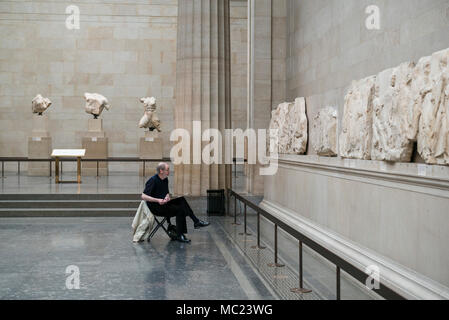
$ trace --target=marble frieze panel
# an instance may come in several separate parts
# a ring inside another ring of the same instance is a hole
[[[406,62],[396,68],[388,69],[378,74],[376,78],[375,93],[375,97],[373,103],[373,132],[371,152],[371,160],[382,160],[400,162],[410,162],[413,151],[413,141],[409,139],[407,133],[410,126],[412,125],[407,122],[416,117],[413,115],[414,109],[412,90],[412,77],[415,66],[413,62]]]
[[[449,165],[449,70],[449,49],[434,53],[431,57],[430,62],[430,86],[425,86],[422,93],[424,96],[422,104],[422,110],[419,122],[418,143],[418,152],[427,164]]]
[[[337,112],[336,108],[328,106],[322,109],[318,113],[314,118],[312,122],[312,133],[311,135],[312,145],[316,153],[321,156],[336,156],[338,152],[337,151]]]
[[[292,103],[285,102],[279,105],[277,109],[272,111],[272,117],[269,128],[273,130],[278,130],[277,135],[270,146],[270,151],[274,152],[276,149],[279,154],[304,154],[307,147],[308,131],[308,122],[306,114],[306,104],[304,98],[298,98]]]
[[[371,76],[361,80],[353,81],[349,90],[345,97],[344,105],[344,109],[342,121],[342,131],[339,138],[339,148],[340,156],[344,158],[371,160],[372,130],[372,122],[373,102],[375,94],[375,88],[376,76]]]

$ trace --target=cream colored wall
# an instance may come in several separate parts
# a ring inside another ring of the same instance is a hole
[[[274,0],[272,3],[272,35],[271,33],[272,41],[271,49],[272,59],[272,70],[271,74],[272,78],[272,109],[276,109],[279,104],[286,101],[287,87],[287,72],[286,67],[288,33],[287,32],[288,28],[287,21],[287,6],[288,0]]]
[[[147,0],[121,1],[83,0],[76,3],[80,10],[80,30],[68,30],[65,26],[67,1],[0,1],[0,134],[0,156],[27,156],[27,138],[31,131],[31,100],[38,93],[50,98],[53,103],[47,113],[50,120],[50,130],[54,148],[81,148],[81,138],[87,129],[87,121],[91,116],[84,112],[85,101],[82,95],[86,92],[97,92],[107,97],[112,108],[101,115],[109,142],[109,157],[138,156],[138,140],[145,133],[136,127],[143,112],[143,106],[138,100],[145,96],[156,96],[159,116],[162,122],[163,138],[165,142],[164,156],[170,156],[169,134],[173,128],[173,110],[175,102],[176,68],[177,0]],[[125,170],[136,166],[111,165],[111,169]]]
[[[265,193],[263,204],[267,210],[285,222],[363,270],[371,264],[380,268],[381,282],[409,298],[433,299],[439,298],[449,299],[449,253],[447,246],[449,239],[449,218],[447,214],[449,206],[449,167],[430,166],[419,164],[387,164],[379,161],[345,160],[312,156],[286,156],[280,156],[279,169],[276,175],[265,178]],[[294,255],[296,250],[287,254]]]

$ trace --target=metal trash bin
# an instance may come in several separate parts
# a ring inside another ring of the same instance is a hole
[[[209,215],[222,216],[225,214],[225,198],[224,189],[219,189],[221,190],[207,190],[207,214]]]

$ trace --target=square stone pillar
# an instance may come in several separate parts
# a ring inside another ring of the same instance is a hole
[[[213,129],[218,129],[224,138],[224,130],[231,127],[230,98],[230,41],[229,0],[205,0],[201,1],[178,1],[177,65],[176,107],[174,116],[176,129],[186,129],[190,135],[190,152],[191,160],[189,164],[176,165],[174,169],[174,180],[175,194],[182,195],[206,195],[207,189],[223,189],[231,186],[232,163],[228,164],[205,164],[201,159],[201,152],[207,143],[193,140],[193,121],[200,121],[202,130]],[[192,162],[199,157],[200,161]],[[195,146],[200,146],[199,150]]]
[[[103,159],[108,158],[108,139],[105,134],[103,130],[103,126],[102,119],[88,119],[88,130],[82,138],[82,148],[86,150],[86,156],[82,159]],[[97,176],[97,162],[92,162],[82,161],[82,170],[81,174],[84,176]],[[108,176],[108,162],[98,162],[98,176]]]
[[[268,129],[270,124],[272,105],[272,5],[272,0],[248,0],[248,45],[249,49],[248,66],[248,128],[256,129]],[[257,195],[264,195],[264,177],[260,175],[260,164],[247,164],[247,191],[252,194]]]
[[[145,137],[140,137],[139,150],[139,155],[140,159],[153,160],[163,159],[163,153],[162,140],[159,136],[159,133],[155,130],[153,131],[145,131]],[[146,162],[145,167],[145,176],[149,176],[154,175],[158,162]],[[143,166],[144,165],[140,165],[139,170],[139,175],[144,177]]]

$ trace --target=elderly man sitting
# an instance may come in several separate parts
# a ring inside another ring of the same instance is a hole
[[[146,182],[145,190],[142,194],[142,199],[147,202],[147,204],[152,213],[158,216],[171,217],[176,217],[176,229],[177,235],[175,240],[187,243],[191,241],[185,237],[184,233],[187,233],[186,216],[188,216],[193,220],[195,229],[201,228],[209,225],[209,223],[198,219],[194,214],[184,197],[181,197],[171,200],[169,194],[168,182],[169,168],[168,163],[160,163],[157,167],[157,173]]]

